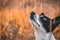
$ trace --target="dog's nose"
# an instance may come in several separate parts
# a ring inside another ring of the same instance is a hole
[[[35,12],[31,12],[30,17],[30,19],[34,20],[34,15],[36,15]]]
[[[31,12],[31,16],[35,15],[35,12]]]

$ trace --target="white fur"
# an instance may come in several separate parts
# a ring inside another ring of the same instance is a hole
[[[50,37],[50,40],[55,40],[53,33],[50,32],[48,33],[46,32],[46,30],[43,28],[43,24],[41,22],[39,22],[39,16],[37,14],[36,15],[34,15],[34,19],[35,19],[35,21],[30,19],[30,21],[34,29],[35,32],[36,40],[49,40]],[[38,26],[38,24],[41,26]],[[34,22],[36,21],[37,23]],[[37,23],[39,23],[37,24]],[[50,34],[52,34],[50,35]]]

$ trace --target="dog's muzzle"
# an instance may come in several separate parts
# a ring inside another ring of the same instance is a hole
[[[37,15],[33,12],[31,12],[30,17],[31,20],[34,20],[34,15]]]

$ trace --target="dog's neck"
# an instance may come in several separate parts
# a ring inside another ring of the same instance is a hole
[[[50,40],[55,40],[55,39],[52,32],[48,32],[48,34],[46,31],[41,24],[40,29],[36,27],[34,28],[36,40],[49,40],[49,37],[50,39]],[[51,34],[51,38],[50,38],[50,34]]]
[[[36,40],[49,40],[50,35],[51,33],[51,36],[50,40],[55,40],[54,35],[53,37],[53,33],[49,32],[50,33],[45,33],[45,34],[40,32],[40,31],[35,30],[35,34]]]

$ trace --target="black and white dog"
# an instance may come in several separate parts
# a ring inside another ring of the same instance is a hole
[[[38,16],[35,12],[31,12],[30,17],[30,21],[33,27],[35,32],[36,40],[50,40],[48,39],[52,40],[56,40],[54,37],[53,32],[52,32],[57,26],[60,22],[60,16],[56,17],[57,18],[52,19],[52,29],[51,32],[49,31],[50,29],[49,25],[50,27],[50,21],[51,19],[44,15],[44,13],[42,13],[39,15]],[[51,37],[50,35],[51,33]]]

